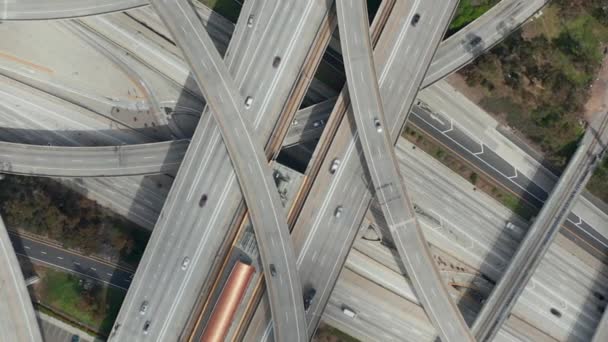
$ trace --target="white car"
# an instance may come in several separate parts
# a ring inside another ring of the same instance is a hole
[[[352,319],[354,319],[357,315],[357,313],[349,308],[345,306],[342,308],[342,312],[348,317]]]
[[[330,169],[330,173],[333,174],[336,172],[339,167],[341,162],[340,159],[336,158],[337,159],[334,159],[331,165]]]
[[[182,270],[186,270],[188,266],[190,261],[189,257],[185,257],[183,260],[181,267]]]
[[[253,99],[251,96],[247,96],[249,97],[246,97],[245,102],[245,106],[246,108],[250,108],[250,107],[252,103]]]
[[[342,206],[338,206],[335,211],[334,215],[336,218],[340,218],[342,214],[343,210],[343,207]]]
[[[254,22],[254,15],[250,15],[248,18],[248,19],[247,23],[248,27],[252,27]]]
[[[149,305],[148,301],[144,301],[141,306],[140,309],[140,314],[143,315],[145,314],[147,310]]]

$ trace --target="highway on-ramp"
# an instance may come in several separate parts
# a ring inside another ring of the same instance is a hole
[[[372,181],[376,200],[381,208],[400,255],[402,261],[414,286],[416,293],[426,312],[444,341],[470,341],[474,340],[462,316],[453,302],[438,271],[415,215],[413,206],[402,180],[390,135],[383,127],[387,127],[374,65],[372,48],[369,36],[367,13],[365,1],[337,0],[338,22],[347,81],[353,116],[357,127],[357,131],[366,161],[368,174]]]

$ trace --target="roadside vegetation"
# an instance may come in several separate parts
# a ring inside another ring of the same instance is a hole
[[[0,211],[8,228],[15,231],[20,230],[46,238],[61,244],[65,248],[74,249],[86,255],[94,255],[132,266],[137,266],[149,238],[149,232],[140,227],[57,182],[48,178],[41,178],[6,175],[0,183]]]
[[[539,209],[536,208],[522,200],[499,184],[497,184],[484,174],[478,171],[475,167],[463,160],[454,152],[446,148],[438,142],[414,126],[410,124],[405,129],[402,136],[419,148],[435,158],[456,173],[471,183],[475,190],[484,192],[524,219],[529,220],[538,214]]]
[[[99,283],[90,279],[38,265],[33,265],[34,270],[41,280],[33,286],[32,294],[36,303],[48,313],[53,316],[71,323],[103,336],[108,336],[126,294],[126,291]]]
[[[543,10],[543,14],[512,34],[503,42],[460,71],[467,84],[479,94],[479,104],[514,129],[519,135],[542,151],[547,162],[558,169],[563,169],[574,152],[584,131],[583,121],[589,113],[585,113],[585,105],[589,99],[590,90],[604,59],[606,45],[608,41],[608,2],[604,0],[572,1],[568,0],[556,0]],[[605,162],[603,168],[599,169],[591,183],[598,186],[590,187],[590,191],[604,200],[608,199],[607,172]]]
[[[314,336],[312,341],[317,342],[358,342],[359,340],[343,332],[338,329],[323,322],[322,321]]]
[[[608,203],[608,158],[604,158],[604,159],[600,166],[596,170],[594,174],[589,181],[587,185],[587,189],[593,194],[597,197],[602,200],[606,203]]]
[[[482,15],[501,0],[460,0],[459,4],[453,19],[448,28],[446,35],[448,37],[455,33],[462,28]]]

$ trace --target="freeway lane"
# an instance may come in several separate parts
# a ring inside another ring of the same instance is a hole
[[[166,173],[174,174],[178,168],[188,146],[188,140],[178,140],[176,141],[155,143],[112,146],[84,147],[32,145],[4,142],[0,142],[0,172],[6,173],[50,177],[97,177],[137,175]]]
[[[4,341],[29,342],[35,342],[42,341],[39,327],[36,320],[31,300],[17,259],[2,218],[0,216],[0,257],[2,260],[2,272],[0,272],[0,315],[0,327],[1,335],[0,339]]]
[[[367,164],[368,174],[372,181],[376,198],[382,210],[390,231],[397,246],[401,260],[407,271],[422,305],[444,341],[470,341],[474,340],[463,318],[449,295],[433,259],[414,213],[411,201],[402,181],[390,136],[383,127],[387,127],[378,85],[369,33],[367,12],[363,1],[337,0],[338,19],[348,87],[351,101],[351,109],[354,116],[360,141]]]
[[[548,195],[546,191],[525,176],[487,146],[470,138],[470,134],[464,131],[450,119],[439,113],[432,113],[420,107],[414,107],[409,119],[409,123],[420,129],[463,158],[475,167],[492,178],[518,196],[537,208],[541,208]],[[572,236],[572,238],[591,247],[590,252],[599,257],[608,253],[608,240],[603,236],[599,234],[597,230],[581,217],[571,212],[568,216],[565,225],[573,232],[577,232],[579,236]]]
[[[604,114],[603,118],[596,123],[591,123],[576,152],[569,162],[567,167],[557,183],[533,224],[528,231],[509,265],[484,305],[473,326],[477,338],[481,341],[490,341],[494,337],[529,280],[558,232],[560,227],[565,220],[575,201],[589,179],[608,143],[608,114]]]
[[[114,12],[126,10],[148,4],[148,0],[57,0],[53,1],[41,0],[3,0],[0,4],[0,20],[36,20],[51,19],[70,18]]]
[[[317,294],[307,314],[309,337],[314,332],[334,284],[371,199],[362,163],[363,159],[359,153],[358,140],[354,135],[355,125],[350,115],[345,115],[342,120],[308,196],[292,232],[298,260],[300,275],[304,285],[316,288]],[[383,103],[392,139],[396,140],[409,112],[409,108],[424,74],[424,65],[428,65],[458,2],[428,1],[405,2],[396,1],[374,53],[376,68],[380,71],[379,80]],[[266,328],[264,312],[258,309],[244,339],[258,340],[271,338]],[[416,12],[422,17],[415,31],[411,28],[410,21]],[[341,158],[341,165],[333,175],[329,171],[334,158]],[[337,206],[343,206],[343,211],[339,218],[335,217]]]
[[[153,339],[159,330],[151,330],[147,336],[143,334],[142,329],[146,320],[151,320],[152,328],[165,322],[170,325],[166,338],[178,339],[197,298],[206,296],[213,281],[213,275],[218,266],[217,254],[222,254],[225,236],[234,233],[232,222],[242,203],[242,197],[226,150],[209,112],[205,110],[160,216],[117,321],[115,338],[120,339],[121,330],[130,340]],[[292,1],[247,1],[243,9],[226,56],[230,71],[239,83],[240,91],[255,98],[248,113],[254,123],[253,127],[260,142],[268,141],[279,113],[288,96],[315,36],[315,30],[311,27],[319,27],[328,11],[325,1],[316,0],[308,2]],[[168,310],[151,310],[147,318],[137,314],[144,300],[149,301],[151,308],[165,306]],[[277,68],[272,67],[272,59],[281,54],[283,63]],[[180,267],[186,257],[190,258],[189,266],[183,272]],[[254,25],[247,25],[249,15],[255,15]],[[253,48],[252,38],[257,35],[257,47]],[[207,196],[207,201],[201,201],[203,195]],[[298,23],[286,26],[285,22]]]
[[[121,268],[117,267],[117,265],[106,263],[48,243],[12,232],[9,232],[10,239],[16,254],[26,257],[35,262],[39,262],[65,271],[88,277],[100,282],[120,288],[126,291],[129,286],[134,272]]]
[[[262,145],[250,133],[249,125],[244,119],[245,104],[228,70],[214,46],[211,39],[187,1],[152,0],[152,3],[182,49],[192,69],[220,131],[229,154],[242,191],[255,232],[268,290],[275,331],[279,341],[306,341],[306,332],[301,288],[285,215]],[[276,268],[276,273],[271,273],[271,268]],[[162,330],[158,338],[163,336]]]

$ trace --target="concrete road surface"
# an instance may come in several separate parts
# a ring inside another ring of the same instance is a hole
[[[37,0],[2,0],[0,7],[0,20],[38,20],[49,19],[72,18],[126,10],[145,5],[149,2],[145,0],[62,0],[55,1]]]
[[[518,249],[509,265],[486,302],[475,322],[473,329],[479,341],[489,341],[493,338],[505,319],[537,267],[553,240],[592,173],[599,163],[600,157],[608,144],[608,114],[604,114],[597,122],[591,123],[576,152],[570,160],[568,165]]]
[[[280,341],[306,341],[306,332],[301,288],[285,215],[262,145],[257,138],[253,136],[249,124],[244,119],[245,110],[250,106],[241,96],[228,70],[194,11],[187,1],[152,1],[153,5],[172,33],[188,60],[213,116],[220,129],[224,143],[228,151],[248,209],[248,213],[253,225],[262,261],[266,283],[270,296],[270,301],[275,331]],[[276,273],[271,274],[271,267],[276,269]]]
[[[0,142],[0,172],[15,174],[50,177],[97,177],[138,175],[168,173],[173,175],[177,171],[188,146],[189,140],[179,140],[168,142],[112,146],[84,147],[30,145],[4,142]]]
[[[364,1],[337,0],[338,21],[343,55],[351,105],[369,176],[373,183],[376,200],[381,208],[400,255],[402,261],[414,286],[419,299],[437,330],[443,341],[473,341],[473,338],[462,316],[448,294],[443,280],[439,274],[415,215],[411,201],[402,181],[390,136],[388,132],[378,85],[368,27],[368,17]],[[413,26],[418,25],[412,21]]]
[[[34,312],[33,306],[17,259],[2,219],[0,217],[0,255],[3,267],[0,273],[0,316],[0,339],[4,341],[27,342],[37,342],[42,341],[38,324]]]
[[[226,232],[231,230],[233,218],[242,200],[226,150],[209,112],[205,110],[189,148],[190,154],[184,160],[152,236],[117,321],[118,332],[126,326],[130,337],[137,339],[145,338],[142,330],[146,320],[150,320],[152,328],[163,323],[170,326],[166,331],[177,339],[198,296],[203,295],[212,281],[208,273],[216,266],[218,261],[215,257],[224,242]],[[256,139],[261,143],[268,140],[281,109],[297,76],[316,33],[308,28],[319,26],[328,10],[323,1],[298,2],[252,1],[245,4],[231,44],[227,56],[230,72],[238,80],[241,92],[254,98],[248,113],[253,123],[252,130],[260,135]],[[165,307],[169,309],[154,311],[154,317],[138,317],[139,307],[144,300],[149,301],[151,307]],[[283,60],[275,71],[272,60],[279,53]],[[259,37],[259,45],[267,48],[249,48],[255,36]],[[192,260],[185,270],[180,269],[186,257]],[[255,16],[254,24],[250,26],[246,23],[250,14]],[[287,26],[279,24],[285,20],[300,23]],[[160,330],[150,331],[149,337],[153,337]],[[136,323],[122,324],[125,318]]]

